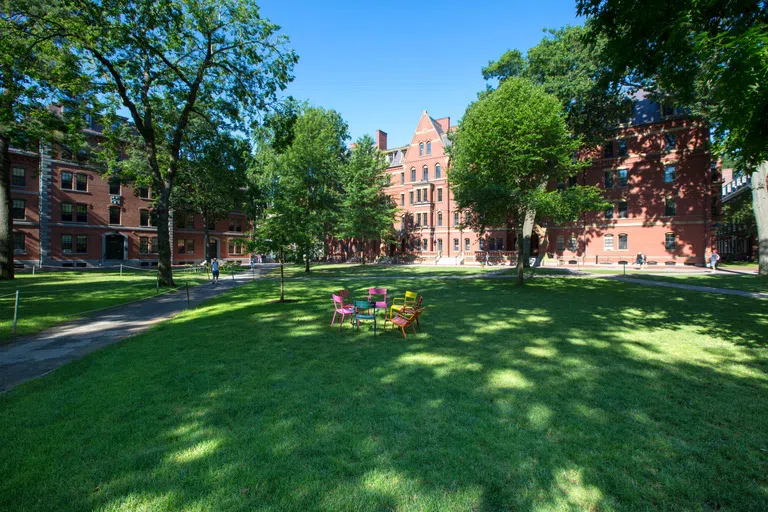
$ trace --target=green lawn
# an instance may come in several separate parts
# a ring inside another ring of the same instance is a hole
[[[33,275],[29,273],[19,273],[13,281],[0,282],[0,343],[12,339],[13,314],[16,289],[20,290],[19,315],[16,335],[31,334],[55,325],[78,318],[84,313],[93,310],[117,305],[152,296],[157,295],[156,271],[133,271],[126,269],[121,277],[120,272],[91,270],[85,271],[66,271],[44,272]],[[175,276],[176,284],[181,286],[188,281],[191,286],[206,279],[205,274],[188,274],[177,270]]]
[[[351,510],[448,511],[555,510],[765,510],[768,501],[768,313],[763,300],[655,288],[597,279],[535,279],[521,289],[510,280],[379,279],[346,281],[355,297],[369,286],[388,285],[393,293],[417,287],[429,306],[422,319],[423,332],[404,339],[391,331],[375,338],[367,326],[359,331],[330,329],[330,292],[344,282],[336,278],[288,281],[288,296],[299,302],[274,304],[278,283],[272,279],[243,286],[128,341],[114,345],[0,396],[0,510],[195,510],[326,511]]]
[[[628,274],[628,277],[638,278],[646,280],[661,281],[699,286],[741,290],[751,292],[759,292],[768,293],[768,280],[764,277],[755,275],[735,274],[730,274],[718,271],[714,273],[698,274],[684,275],[686,274],[674,275],[643,275],[642,273]]]

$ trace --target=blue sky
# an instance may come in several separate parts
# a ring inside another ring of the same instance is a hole
[[[543,37],[542,28],[581,23],[575,16],[575,0],[491,1],[433,1],[423,2],[401,1],[337,1],[261,0],[261,15],[282,26],[282,31],[291,38],[291,45],[301,58],[295,70],[295,79],[286,92],[299,99],[306,99],[316,105],[337,110],[348,121],[352,138],[381,129],[388,133],[389,147],[407,144],[424,108],[434,118],[450,116],[453,125],[457,122],[467,106],[485,86],[479,70],[490,60],[494,60],[511,47],[525,51]]]

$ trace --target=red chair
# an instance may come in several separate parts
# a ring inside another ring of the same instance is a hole
[[[347,289],[343,289],[338,291],[338,295],[342,298],[343,302],[345,308],[353,308],[353,305],[350,300],[349,295],[349,290]]]
[[[332,296],[334,303],[334,313],[331,325],[332,327],[334,325],[337,315],[341,315],[341,320],[339,328],[340,333],[344,322],[344,318],[348,315],[353,318],[355,311],[354,307],[344,304],[343,299],[340,295],[332,294]]]
[[[368,302],[375,302],[375,308],[378,310],[382,310],[386,311],[387,307],[387,290],[382,288],[370,288],[368,291]]]

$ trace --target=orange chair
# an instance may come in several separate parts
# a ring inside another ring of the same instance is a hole
[[[399,311],[396,316],[390,320],[393,324],[401,328],[402,333],[405,339],[407,336],[406,329],[411,326],[416,334],[416,329],[414,323],[418,322],[418,317],[422,314],[426,307],[418,309],[415,309],[410,316],[406,316]]]

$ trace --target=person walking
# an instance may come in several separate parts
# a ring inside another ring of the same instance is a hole
[[[250,269],[253,271],[255,269],[255,265],[256,259],[255,255],[251,255],[250,260]]]
[[[636,260],[637,270],[641,270],[643,266],[645,259],[645,257],[642,252],[638,252],[636,256]]]
[[[214,257],[212,261],[211,268],[213,280],[213,284],[214,284],[218,283],[219,275],[219,264],[218,259]]]
[[[717,265],[720,259],[720,257],[717,249],[714,249],[710,257],[710,266],[712,271],[715,272],[716,270]]]

